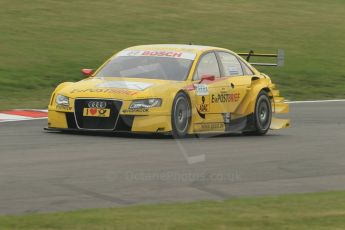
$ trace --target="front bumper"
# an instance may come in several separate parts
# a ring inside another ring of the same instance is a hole
[[[115,125],[113,129],[106,129],[90,128],[92,129],[78,127],[77,119],[74,112],[63,112],[59,111],[49,110],[48,113],[48,129],[62,130],[81,131],[95,131],[118,132],[143,132],[152,133],[171,132],[171,117],[166,115],[127,115],[119,114],[117,118],[113,119],[117,119]]]

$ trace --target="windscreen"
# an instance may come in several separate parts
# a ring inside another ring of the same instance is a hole
[[[134,53],[134,55],[132,50],[130,55],[125,55],[121,54],[113,58],[97,73],[96,77],[116,77],[139,78],[160,79],[165,80],[184,81],[187,77],[194,59],[189,56],[185,58],[179,58],[184,55],[181,55],[168,53],[158,52],[145,53],[149,55],[139,55],[144,53]]]

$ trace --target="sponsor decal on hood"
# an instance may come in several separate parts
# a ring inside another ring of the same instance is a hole
[[[152,86],[154,84],[152,83],[139,82],[125,81],[111,81],[107,82],[104,82],[97,85],[96,86],[96,87],[101,88],[118,88],[125,89],[142,91]]]
[[[137,94],[139,92],[135,91],[130,91],[126,89],[119,89],[113,88],[115,89],[107,88],[102,88],[96,89],[92,88],[89,88],[85,89],[72,89],[70,92],[71,94],[76,93],[103,93],[116,94],[133,95]]]

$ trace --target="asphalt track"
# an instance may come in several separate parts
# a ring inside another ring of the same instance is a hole
[[[176,141],[168,137],[161,137],[130,135],[103,135],[48,133],[42,130],[47,120],[40,120],[0,123],[0,214],[16,214],[77,209],[178,201],[217,200],[242,196],[313,192],[345,189],[345,102],[329,102],[327,103],[311,103],[291,104],[292,129],[273,131],[268,135],[263,137],[232,135],[204,138],[190,138]]]

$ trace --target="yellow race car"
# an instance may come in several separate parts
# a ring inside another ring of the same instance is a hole
[[[87,78],[78,82],[64,82],[57,87],[52,94],[48,109],[48,130],[74,130],[126,132],[163,133],[171,134],[175,137],[183,137],[189,134],[210,133],[241,132],[246,134],[263,135],[270,129],[287,128],[290,124],[289,120],[273,118],[272,113],[287,113],[289,108],[268,76],[255,69],[252,65],[263,65],[270,66],[281,65],[283,61],[283,52],[279,50],[278,54],[258,54],[251,52],[237,54],[229,50],[217,47],[188,45],[147,45],[131,47],[117,53],[109,59],[95,72],[91,69],[82,69]],[[249,63],[250,58],[254,56],[263,57],[276,57],[278,63]]]

